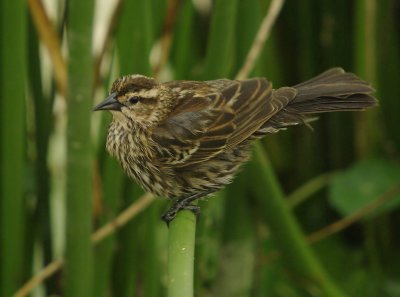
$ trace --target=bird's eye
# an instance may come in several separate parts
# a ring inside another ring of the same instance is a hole
[[[136,96],[131,96],[133,97],[130,97],[128,101],[132,104],[135,104],[139,102],[140,101],[140,97]]]

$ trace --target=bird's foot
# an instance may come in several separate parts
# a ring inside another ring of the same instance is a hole
[[[196,205],[190,204],[183,204],[178,202],[173,205],[169,210],[162,215],[162,219],[169,227],[169,224],[176,216],[179,211],[184,210],[189,210],[193,212],[196,216],[196,218],[198,218],[200,213],[200,207]]]
[[[196,216],[196,218],[198,218],[200,214],[200,207],[196,205],[193,205],[192,202],[199,198],[202,194],[196,194],[194,195],[182,198],[178,200],[176,200],[172,207],[165,213],[161,217],[163,221],[167,223],[168,227],[170,222],[174,219],[179,211],[184,210],[189,210],[193,212]]]

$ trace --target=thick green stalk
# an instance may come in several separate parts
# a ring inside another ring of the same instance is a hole
[[[233,68],[234,62],[234,52],[235,30],[238,0],[216,0],[214,6],[213,13],[208,40],[204,76],[203,74],[204,79],[216,79],[229,76]]]
[[[395,99],[400,97],[400,89],[398,85],[400,74],[400,35],[398,29],[399,25],[398,10],[398,1],[394,0],[383,0],[376,4],[376,45],[380,45],[376,49],[378,58],[376,66],[378,71],[376,75],[377,81],[379,85],[375,86],[378,91],[377,95],[380,101],[380,109],[383,115],[382,120],[385,126],[384,133],[380,132],[380,135],[385,135],[391,142],[395,148],[396,154],[400,152],[400,125],[398,125],[398,118],[400,107],[400,100]]]
[[[174,66],[175,79],[187,79],[191,69],[196,61],[195,59],[200,47],[196,38],[195,27],[195,12],[192,1],[183,1],[179,10],[173,43],[173,46],[171,54],[171,59]]]
[[[92,101],[93,71],[93,62],[91,48],[92,37],[93,1],[70,0],[68,4],[68,14],[67,33],[69,48],[68,83],[67,96],[68,112],[67,135],[67,187],[66,248],[65,277],[65,296],[69,297],[86,296],[92,296],[92,250],[90,236],[92,229],[92,172],[93,164],[90,129]]]
[[[355,17],[356,21],[354,38],[355,42],[354,53],[354,57],[357,74],[360,75],[372,83],[376,81],[376,40],[376,7],[377,5],[376,0],[359,0],[355,2]]]
[[[121,13],[117,37],[117,43],[122,75],[137,73],[150,75],[149,55],[153,39],[153,25],[154,19],[152,2],[150,1],[131,0],[133,1],[126,1]]]
[[[307,280],[320,291],[319,296],[336,297],[345,296],[326,273],[306,241],[300,227],[285,201],[283,192],[272,169],[271,165],[260,143],[256,143],[254,160],[252,164],[254,172],[253,175],[254,179],[253,190],[264,211],[265,217],[272,233],[287,262],[300,277]]]
[[[1,167],[0,178],[0,264],[0,296],[10,296],[22,282],[24,271],[24,202],[23,198],[25,177],[25,124],[26,78],[26,3],[22,0],[15,1],[1,1],[0,8],[1,21],[0,26],[0,39],[1,43],[0,56],[1,69],[0,80],[0,140],[0,161]]]
[[[377,33],[379,25],[377,15],[377,5],[381,2],[374,0],[360,0],[356,1],[355,18],[356,16],[355,37],[355,47],[354,56],[356,69],[356,73],[365,79],[378,89],[377,80],[378,75],[377,71],[378,67],[377,62]],[[377,118],[377,108],[375,112],[361,113],[357,114],[355,123],[356,151],[359,158],[364,157],[371,153],[371,149],[378,148],[380,145],[377,140],[381,137],[381,130],[376,126]]]
[[[168,290],[167,297],[189,297],[193,296],[193,283],[194,261],[195,234],[196,226],[196,216],[190,211],[183,210],[179,212],[174,220],[170,224],[169,228],[168,265]]]

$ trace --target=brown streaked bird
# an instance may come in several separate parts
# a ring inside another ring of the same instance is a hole
[[[113,83],[110,94],[104,101],[96,106],[93,110],[109,110],[114,116],[108,132],[106,147],[109,153],[118,159],[126,173],[135,180],[146,190],[158,196],[164,196],[174,200],[174,204],[163,217],[168,224],[181,209],[189,209],[197,213],[200,209],[191,202],[219,190],[231,181],[241,165],[249,159],[251,142],[269,133],[274,133],[289,126],[307,123],[317,113],[340,111],[355,111],[375,106],[378,101],[370,94],[374,91],[368,83],[340,68],[332,68],[309,80],[291,87],[272,89],[272,84],[262,77],[243,80],[233,80],[223,79],[208,81],[175,81],[160,83],[152,78],[141,75],[130,75],[119,78]]]

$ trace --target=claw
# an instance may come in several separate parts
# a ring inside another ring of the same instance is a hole
[[[200,207],[196,205],[190,204],[185,205],[179,201],[177,201],[168,211],[161,216],[161,218],[169,227],[170,222],[174,219],[179,211],[184,210],[189,210],[193,212],[198,220],[200,213]]]
[[[196,205],[190,204],[194,201],[198,199],[211,193],[211,191],[203,193],[199,193],[176,200],[172,207],[161,217],[164,222],[169,226],[169,224],[176,216],[179,211],[184,209],[192,211],[196,216],[197,220],[198,219],[200,212],[200,207]]]

